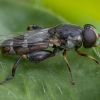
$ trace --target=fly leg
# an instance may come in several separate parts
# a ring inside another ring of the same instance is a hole
[[[35,25],[29,25],[27,28],[27,30],[32,30],[37,29],[41,29],[42,27]]]
[[[75,51],[81,56],[83,56],[89,58],[93,60],[98,64],[100,65],[100,62],[96,59],[90,55],[89,54],[85,54],[81,52],[76,49]]]
[[[26,55],[23,55],[20,57],[19,58],[15,63],[13,66],[12,71],[12,75],[11,75],[4,80],[3,82],[0,82],[0,85],[5,83],[12,79],[14,77],[16,69],[18,65],[22,59],[22,58],[26,58]]]
[[[55,48],[53,52],[48,50],[43,50],[32,52],[34,53],[27,54],[27,59],[28,57],[29,61],[36,63],[44,60],[50,57],[53,57],[56,53],[57,52]]]
[[[56,49],[55,47],[53,52],[48,50],[35,51],[35,52],[25,55],[23,55],[20,57],[19,58],[15,63],[13,66],[12,71],[12,75],[11,75],[8,77],[2,82],[0,82],[0,85],[5,83],[12,79],[14,77],[16,69],[18,65],[22,59],[22,58],[26,58],[30,60],[32,62],[36,62],[34,63],[39,62],[49,57],[51,57],[55,55],[58,50],[57,47]]]
[[[70,66],[66,58],[66,50],[64,50],[63,55],[64,59],[66,62],[68,69],[69,70],[72,81],[72,85],[76,85],[75,84],[72,73]]]

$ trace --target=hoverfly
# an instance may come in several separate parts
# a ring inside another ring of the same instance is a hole
[[[25,34],[20,35],[6,40],[2,42],[1,47],[0,45],[2,54],[7,54],[5,55],[14,54],[21,55],[18,59],[13,66],[12,71],[12,75],[8,77],[2,82],[0,82],[0,84],[3,84],[10,80],[15,76],[15,72],[18,65],[22,59],[22,58],[26,58],[30,60],[28,61],[34,62],[34,63],[42,61],[50,57],[51,57],[55,56],[58,52],[63,50],[63,54],[62,54],[66,63],[72,80],[72,84],[75,85],[75,84],[72,73],[70,66],[66,58],[66,51],[68,51],[74,49],[75,49],[76,53],[82,56],[88,57],[89,58],[93,60],[98,64],[100,65],[99,61],[97,60],[93,57],[91,55],[85,54],[79,51],[78,48],[79,48],[83,45],[84,48],[89,48],[93,47],[98,46],[99,43],[98,40],[100,36],[97,31],[95,27],[93,25],[89,24],[85,24],[83,28],[79,26],[71,24],[60,24],[60,25],[48,28],[43,28],[39,26],[35,25],[29,25]],[[53,48],[53,51],[47,50],[46,49],[50,47]]]

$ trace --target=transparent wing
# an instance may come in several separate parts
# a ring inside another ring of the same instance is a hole
[[[50,28],[47,28],[43,29],[37,29],[33,31],[27,31],[24,36],[25,36],[25,40],[26,38],[29,42],[30,43],[43,42],[44,40],[48,40],[50,38],[50,34],[48,34],[48,29]]]
[[[14,32],[12,33],[7,33],[3,34],[5,33],[1,34],[0,35],[0,44],[1,46],[2,42],[6,41],[4,40],[12,39],[17,36],[22,35],[26,34],[24,33],[26,32]]]
[[[22,46],[27,44],[31,46],[38,45],[48,45],[48,43],[50,38],[50,34],[48,34],[48,29],[50,28],[45,28],[43,29],[36,29],[31,31],[21,32],[16,32],[11,34],[3,35],[5,34],[1,35],[0,36],[0,46],[4,46],[8,45],[8,43],[9,41],[13,41],[13,45],[11,46]],[[8,42],[4,42],[7,41],[8,41]]]

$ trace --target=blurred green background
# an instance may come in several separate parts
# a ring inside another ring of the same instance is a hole
[[[74,50],[67,52],[67,56],[69,63],[70,63],[76,85],[73,87],[71,83],[71,79],[65,62],[61,55],[62,52],[58,53],[55,57],[47,59],[44,61],[37,64],[32,63],[25,59],[22,60],[17,69],[15,77],[12,80],[5,84],[0,86],[0,100],[54,100],[100,100],[100,66],[98,65],[90,59],[77,55]],[[20,32],[25,31],[28,25],[32,24],[36,24],[43,27],[50,27],[58,24],[65,23],[69,23],[76,24],[83,27],[85,23],[93,24],[97,29],[100,34],[100,27],[99,29],[100,23],[100,1],[98,0],[85,0],[81,1],[75,0],[25,0],[0,0],[0,35],[4,35],[6,36],[10,33],[15,34],[17,34],[13,32]],[[0,55],[0,81],[2,81],[8,76],[11,74],[11,70],[13,65],[19,56],[12,56]],[[81,46],[80,51],[90,54],[94,57],[100,61],[100,47],[88,49],[85,49]],[[0,38],[1,39],[0,41],[4,38]]]

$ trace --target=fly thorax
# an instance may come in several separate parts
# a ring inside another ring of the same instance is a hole
[[[66,40],[65,39],[63,43],[62,41],[62,48],[67,49],[65,50],[70,50],[76,47],[80,47],[82,43],[82,37],[81,36],[77,36],[73,37],[69,36]]]

